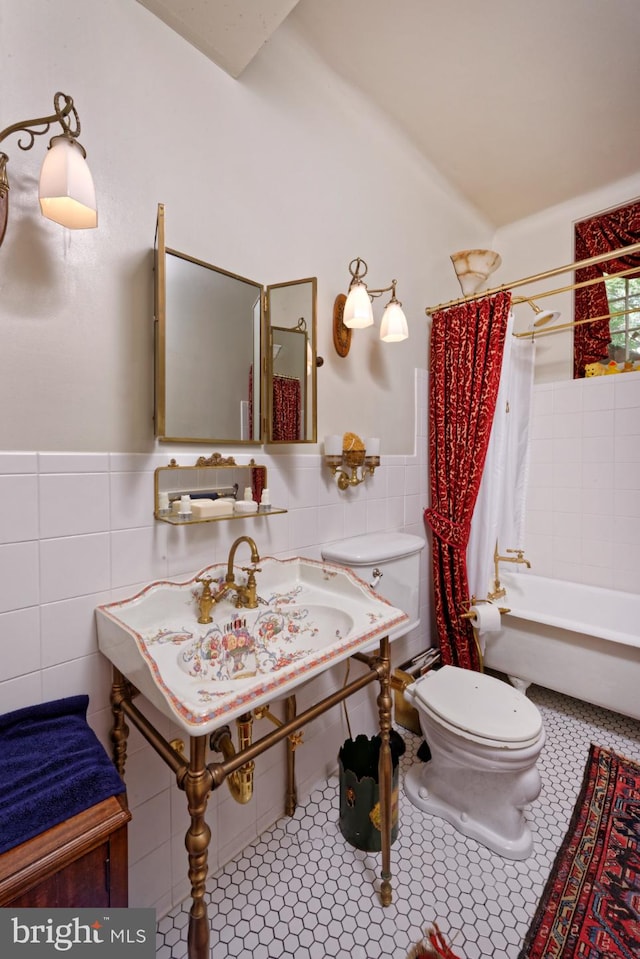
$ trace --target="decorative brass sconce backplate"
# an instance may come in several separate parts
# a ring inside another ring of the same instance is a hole
[[[346,357],[350,349],[352,334],[352,330],[344,325],[343,318],[347,296],[343,294],[339,294],[335,299],[333,313],[333,340],[336,351],[340,357]]]

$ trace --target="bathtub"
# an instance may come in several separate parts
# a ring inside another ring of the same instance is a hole
[[[482,635],[485,667],[508,674],[514,686],[524,691],[529,684],[534,683],[640,720],[640,595],[540,577],[526,572],[520,574],[501,571],[501,581],[506,590],[506,596],[497,601],[511,611],[502,617],[500,630]]]

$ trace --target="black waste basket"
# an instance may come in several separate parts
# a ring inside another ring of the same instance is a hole
[[[379,786],[378,764],[381,741],[379,735],[371,738],[361,734],[354,740],[347,738],[339,752],[340,807],[339,824],[341,832],[346,841],[360,850],[376,852],[381,850]],[[399,757],[405,752],[405,744],[400,735],[391,730],[392,778],[391,842],[396,840],[398,833],[398,801]]]

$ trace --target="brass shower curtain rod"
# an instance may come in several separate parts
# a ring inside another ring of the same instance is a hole
[[[580,289],[620,277],[625,277],[639,272],[639,267],[633,267],[616,273],[603,275],[588,280],[582,281],[551,290],[541,292],[528,297],[514,297],[511,304],[515,306],[521,303],[527,303],[536,302],[540,299],[577,289]]]
[[[430,315],[440,310],[446,309],[498,293],[510,291],[515,288],[544,280],[565,273],[595,265],[614,259],[618,256],[640,253],[640,242],[634,244],[578,261],[517,280],[497,287],[460,297],[425,309],[426,315]],[[597,279],[567,286],[556,290],[545,291],[531,297],[523,297],[521,302],[568,291],[593,282],[601,282],[603,278]],[[625,275],[629,272],[637,272],[634,270],[612,275]]]

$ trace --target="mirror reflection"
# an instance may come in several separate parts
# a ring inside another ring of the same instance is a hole
[[[266,388],[267,392],[267,435],[269,442],[316,442],[316,281],[314,277],[295,282],[270,286],[267,292],[267,314],[269,326],[269,339]]]
[[[167,436],[212,438],[224,441],[260,440],[259,378],[252,375],[260,366],[261,287],[249,280],[191,259],[172,250],[166,250],[166,309],[167,317],[165,343],[166,368],[165,377],[165,429]]]

